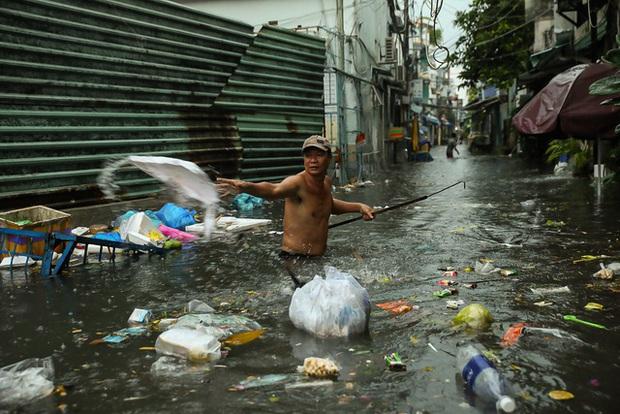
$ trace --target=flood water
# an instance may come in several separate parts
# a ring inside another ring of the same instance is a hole
[[[281,236],[260,231],[206,243],[198,243],[161,259],[147,256],[120,258],[115,265],[95,263],[70,269],[64,278],[52,280],[3,272],[0,287],[0,367],[26,358],[53,356],[56,384],[65,384],[66,396],[56,395],[30,407],[30,411],[55,412],[60,405],[66,412],[189,413],[301,412],[460,413],[493,412],[488,406],[472,405],[457,377],[455,357],[457,343],[480,343],[495,353],[497,369],[511,382],[519,412],[615,412],[619,384],[618,283],[593,279],[591,275],[599,268],[599,261],[572,263],[583,255],[619,256],[620,194],[617,187],[605,187],[599,197],[589,178],[554,177],[550,171],[517,158],[469,155],[462,146],[460,159],[445,160],[445,147],[438,147],[433,163],[401,163],[389,172],[370,177],[375,184],[349,192],[337,189],[335,197],[361,201],[379,207],[426,195],[459,180],[466,180],[466,188],[456,187],[414,205],[379,215],[373,223],[357,222],[331,230],[327,256],[296,266],[299,277],[307,281],[329,264],[354,275],[367,290],[373,303],[368,337],[323,341],[296,331],[288,319],[288,307],[293,287],[277,256]],[[267,329],[265,335],[252,343],[232,348],[226,358],[205,370],[200,367],[181,375],[151,373],[157,354],[140,347],[153,347],[158,333],[136,337],[116,346],[88,343],[125,326],[134,307],[151,309],[158,315],[180,311],[190,299],[202,299],[222,313],[247,315]],[[227,390],[247,377],[271,374],[293,374],[307,356],[330,357],[342,368],[338,380],[331,386],[286,390],[283,384],[237,392]],[[432,296],[441,277],[440,267],[454,266],[459,282],[502,278],[463,272],[481,258],[492,259],[495,266],[516,270],[517,275],[479,284],[477,289],[459,288],[458,296],[441,299]],[[458,311],[445,308],[447,298],[486,305],[495,321],[487,331],[476,333],[452,329],[451,320]],[[498,344],[505,330],[514,322],[526,322],[532,326],[562,329],[581,341],[540,334],[524,334],[516,345],[504,349]],[[395,318],[373,304],[404,298],[420,308]],[[282,204],[278,202],[254,211],[250,216],[275,220],[267,230],[281,230]],[[397,350],[408,367],[404,373],[386,370],[383,356]],[[565,313],[608,326],[608,332],[562,320]],[[555,287],[568,286],[571,292],[536,296],[529,287]],[[557,402],[546,395],[553,390],[569,390],[576,398]],[[584,311],[587,302],[603,303],[604,311]],[[112,205],[107,219],[124,212]],[[533,304],[542,300],[554,302],[545,308]]]

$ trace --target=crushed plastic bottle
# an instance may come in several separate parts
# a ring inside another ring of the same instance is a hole
[[[467,387],[479,397],[488,401],[495,401],[497,410],[501,410],[505,412],[513,412],[516,407],[514,399],[508,396],[503,383],[498,372],[493,364],[486,358],[473,345],[469,345],[459,348],[457,355],[457,366]]]

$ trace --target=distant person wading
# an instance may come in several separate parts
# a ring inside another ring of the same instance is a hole
[[[460,155],[460,152],[458,151],[457,144],[456,134],[452,132],[452,135],[448,142],[446,151],[446,155],[448,159],[454,158],[453,152],[456,151],[457,154]]]
[[[286,178],[279,183],[273,183],[265,182],[255,183],[234,179],[218,179],[217,184],[218,190],[223,196],[240,192],[244,192],[271,200],[278,199],[284,199],[284,230],[281,256],[320,256],[326,252],[329,220],[331,214],[358,213],[362,215],[365,220],[372,220],[374,216],[372,208],[363,203],[347,202],[334,198],[331,193],[332,183],[331,178],[327,176],[327,170],[332,158],[328,140],[322,136],[314,135],[306,139],[302,147],[302,151],[304,158],[304,171]]]

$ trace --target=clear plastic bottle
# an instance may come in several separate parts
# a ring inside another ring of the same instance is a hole
[[[516,406],[515,402],[510,396],[506,395],[499,373],[491,362],[485,357],[472,344],[459,348],[457,355],[457,365],[460,372],[467,387],[475,393],[479,397],[488,401],[496,401],[496,409],[509,413],[515,410]]]

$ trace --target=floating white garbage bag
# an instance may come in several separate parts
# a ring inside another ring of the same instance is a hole
[[[54,389],[54,385],[53,381],[54,373],[53,362],[51,357],[44,358],[30,358],[2,368],[0,368],[0,409],[22,407],[32,402],[50,395]]]
[[[477,261],[475,264],[474,272],[481,274],[489,274],[494,272],[498,272],[502,269],[496,268],[493,264],[489,262],[485,262]]]
[[[294,326],[320,337],[343,337],[366,332],[368,328],[370,309],[370,301],[366,289],[362,287],[352,275],[342,272],[331,266],[325,266],[326,279],[316,275],[314,279],[300,288],[296,289],[292,297],[289,309],[289,316]]]
[[[184,358],[194,361],[214,361],[220,359],[220,343],[215,336],[204,331],[181,327],[175,327],[160,334],[156,341],[155,348],[158,353]]]

